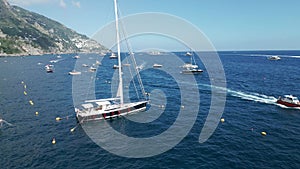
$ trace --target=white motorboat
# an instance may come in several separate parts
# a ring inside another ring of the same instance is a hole
[[[96,68],[92,66],[91,66],[89,70],[91,71],[89,72],[94,72],[98,69]]]
[[[119,66],[117,65],[113,65],[113,69],[119,69]]]
[[[279,56],[276,55],[268,57],[269,60],[280,60],[281,58]]]
[[[113,59],[117,59],[119,57],[114,54],[116,53],[111,53],[111,56],[108,58]]]
[[[77,55],[72,58],[76,59],[79,59],[80,57],[81,56]]]
[[[74,71],[69,72],[69,75],[81,75],[81,72],[73,70]]]
[[[54,66],[50,64],[47,64],[45,67],[46,72],[49,73],[53,73],[54,71]]]
[[[164,66],[160,64],[156,64],[156,62],[153,66],[153,68],[160,68]]]

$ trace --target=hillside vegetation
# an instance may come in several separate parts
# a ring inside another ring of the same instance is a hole
[[[37,55],[47,53],[64,53],[87,52],[85,53],[94,52],[101,52],[102,50],[106,50],[106,48],[84,35],[79,34],[72,30],[57,22],[46,17],[33,12],[31,12],[16,6],[12,6],[5,0],[0,0],[0,55]]]

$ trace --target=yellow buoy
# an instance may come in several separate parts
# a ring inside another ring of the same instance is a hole
[[[32,100],[29,101],[30,105],[32,105],[33,107],[34,104]]]
[[[24,87],[26,90],[27,87],[25,83]]]
[[[59,117],[56,117],[56,121],[59,121],[63,119]]]
[[[38,113],[40,112],[35,112],[36,115],[40,114]]]
[[[226,119],[222,118],[219,120],[223,123],[226,121],[224,120]]]
[[[56,144],[56,141],[54,137],[52,140],[52,144]]]
[[[24,81],[21,81],[21,84],[24,84]]]
[[[27,93],[28,92],[24,91],[24,95],[27,95]]]
[[[262,134],[260,135],[266,136],[268,134],[264,131],[260,133]]]

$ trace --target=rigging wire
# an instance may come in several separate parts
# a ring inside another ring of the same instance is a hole
[[[122,20],[118,20],[120,21],[121,29],[122,32],[124,37],[129,54],[132,64],[133,62],[133,67],[134,67],[137,74],[138,83],[139,83],[141,90],[142,93],[144,97],[144,99],[147,99],[146,94],[143,83],[142,82],[140,74],[138,68],[137,70],[137,65],[136,60],[134,56],[133,50],[130,44],[128,39],[126,38],[127,36],[126,30],[124,26],[124,24]],[[131,76],[133,80],[133,82],[137,96],[140,99],[136,85],[135,86],[133,75],[131,69],[129,69]],[[121,16],[121,13],[119,9],[118,11]]]

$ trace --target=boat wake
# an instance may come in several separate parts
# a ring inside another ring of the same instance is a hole
[[[295,58],[299,58],[300,60],[300,56],[291,56],[289,57]]]
[[[48,62],[53,63],[57,63],[63,60],[64,59],[57,59],[55,60],[51,60]]]
[[[232,96],[241,98],[241,99],[253,101],[262,103],[271,104],[277,105],[276,101],[278,100],[273,96],[268,96],[263,94],[255,93],[250,93],[238,91],[234,91],[229,89],[227,89],[228,94],[230,94]]]
[[[277,98],[273,96],[269,96],[262,94],[251,92],[249,92],[237,91],[222,87],[215,86],[204,84],[200,84],[201,86],[206,87],[214,88],[219,90],[226,91],[229,96],[240,98],[244,100],[254,101],[256,102],[268,104],[272,104],[277,105],[276,100],[277,102]]]
[[[285,58],[296,58],[300,59],[300,56],[292,55],[282,55],[278,54],[278,55],[264,54],[240,54],[243,56],[253,56],[266,57],[277,56]]]

